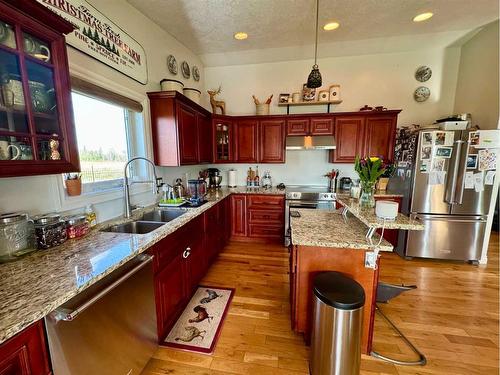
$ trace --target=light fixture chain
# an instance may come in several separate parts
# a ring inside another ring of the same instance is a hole
[[[319,16],[319,0],[316,0],[316,20],[315,39],[315,59],[314,64],[317,65],[317,58],[318,40],[318,34]]]

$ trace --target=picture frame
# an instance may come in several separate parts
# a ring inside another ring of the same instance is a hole
[[[432,147],[430,146],[425,146],[421,148],[421,160],[430,160],[432,156]]]
[[[435,154],[434,156],[438,158],[451,158],[453,147],[439,146],[435,148]]]
[[[478,146],[480,142],[480,133],[476,131],[477,132],[470,132],[469,135],[469,142],[470,146]]]
[[[435,132],[434,137],[434,141],[435,145],[440,146],[444,146],[446,142],[446,132]]]
[[[290,94],[288,93],[282,93],[280,94],[279,95],[279,103],[287,103],[289,102]]]
[[[334,84],[329,87],[329,101],[341,100],[341,96],[340,85],[338,84]]]
[[[433,133],[431,132],[422,132],[422,146],[432,146],[433,142]]]
[[[466,169],[474,170],[477,169],[478,161],[478,154],[470,154],[468,155],[467,156]]]

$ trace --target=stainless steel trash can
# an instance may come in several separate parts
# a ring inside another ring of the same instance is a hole
[[[311,345],[310,370],[311,375],[358,375],[360,370],[361,352],[361,342],[363,311],[365,295],[362,285],[338,272],[330,272],[323,272],[315,276],[313,286],[313,321]]]

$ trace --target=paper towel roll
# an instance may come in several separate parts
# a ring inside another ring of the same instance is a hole
[[[232,169],[228,171],[228,187],[236,187],[237,185],[236,180],[237,182],[237,171],[233,169]]]

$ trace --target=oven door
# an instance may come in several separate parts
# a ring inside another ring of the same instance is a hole
[[[294,209],[316,209],[335,210],[336,206],[336,201],[317,201],[295,200],[286,200],[285,207],[285,246],[290,246],[291,242],[290,214]]]

